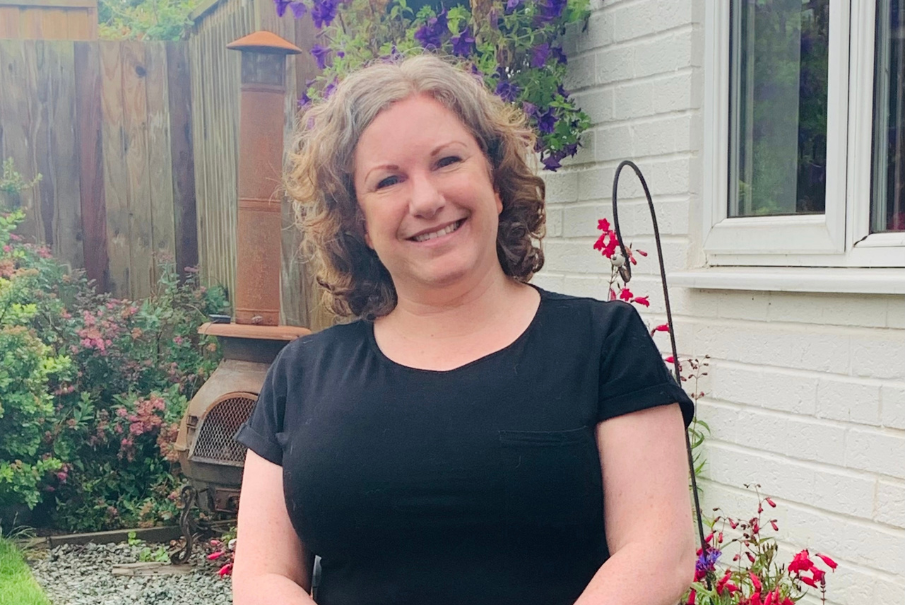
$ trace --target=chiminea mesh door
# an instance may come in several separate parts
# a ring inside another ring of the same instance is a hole
[[[218,464],[224,464],[243,467],[247,447],[233,439],[241,425],[250,417],[257,399],[257,395],[245,392],[232,392],[222,396],[213,403],[209,411],[201,420],[189,455],[193,460]]]

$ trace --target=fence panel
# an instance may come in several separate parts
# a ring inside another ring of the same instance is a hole
[[[22,40],[0,40],[0,150],[0,158],[13,157],[17,171],[29,180],[40,174],[40,183],[9,202],[25,207],[28,216],[20,231],[31,240],[51,246],[56,256],[74,268],[84,268],[99,288],[120,297],[141,298],[148,295],[159,277],[159,263],[176,261],[180,269],[197,263],[194,184],[190,126],[191,108],[186,106],[191,84],[183,43],[89,42]],[[171,74],[168,57],[175,57]]]

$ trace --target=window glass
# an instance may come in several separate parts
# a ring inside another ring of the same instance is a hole
[[[877,5],[873,137],[871,232],[905,231],[905,0],[878,0]]]
[[[729,204],[728,215],[732,217],[823,213],[825,208],[826,175],[829,0],[731,0]]]

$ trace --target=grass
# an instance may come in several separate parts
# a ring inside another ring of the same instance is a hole
[[[21,553],[14,544],[0,536],[0,605],[50,605],[50,601],[35,580]]]

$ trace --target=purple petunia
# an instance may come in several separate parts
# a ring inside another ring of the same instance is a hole
[[[548,134],[552,133],[556,125],[557,119],[550,107],[545,112],[536,114],[538,129],[541,133]]]
[[[551,52],[550,45],[547,43],[543,43],[533,48],[532,53],[531,66],[537,68],[543,67],[545,64]]]
[[[509,14],[517,8],[522,4],[523,0],[508,0],[505,9],[506,14]]]
[[[284,16],[287,8],[290,4],[292,0],[274,0],[275,5],[277,14],[280,17]]]
[[[303,93],[301,97],[298,100],[298,108],[303,109],[307,107],[311,104],[311,100],[307,93]]]
[[[520,86],[508,81],[500,81],[496,88],[495,93],[505,101],[509,102],[513,102],[516,98],[521,90]]]
[[[307,10],[306,6],[300,1],[296,1],[291,3],[290,5],[294,18],[299,19],[303,17],[306,14]]]
[[[554,57],[559,63],[564,65],[567,64],[567,58],[561,47],[555,47],[555,46],[550,49]]]
[[[319,69],[324,69],[326,66],[326,58],[329,53],[329,49],[320,45],[321,44],[315,44],[310,51],[316,60]]]
[[[537,17],[537,21],[541,24],[547,24],[559,18],[561,15],[567,4],[567,0],[544,0],[538,3],[538,7],[539,11]]]
[[[554,172],[561,167],[561,161],[562,157],[559,152],[555,152],[548,155],[541,160],[547,170]]]
[[[328,99],[334,92],[338,84],[338,79],[334,77],[334,78],[324,89],[322,95],[323,99]]]
[[[450,40],[453,53],[458,56],[469,56],[474,50],[475,39],[467,27],[457,36],[453,36]]]
[[[316,27],[320,29],[326,25],[328,25],[335,19],[339,0],[314,0],[311,10],[312,18]]]
[[[414,36],[424,49],[434,50],[440,47],[442,43],[442,37],[448,32],[447,11],[445,9],[433,17],[430,17],[424,25],[415,32]]]
[[[522,108],[525,114],[529,116],[537,115],[537,107],[533,104],[526,101],[522,103]]]

